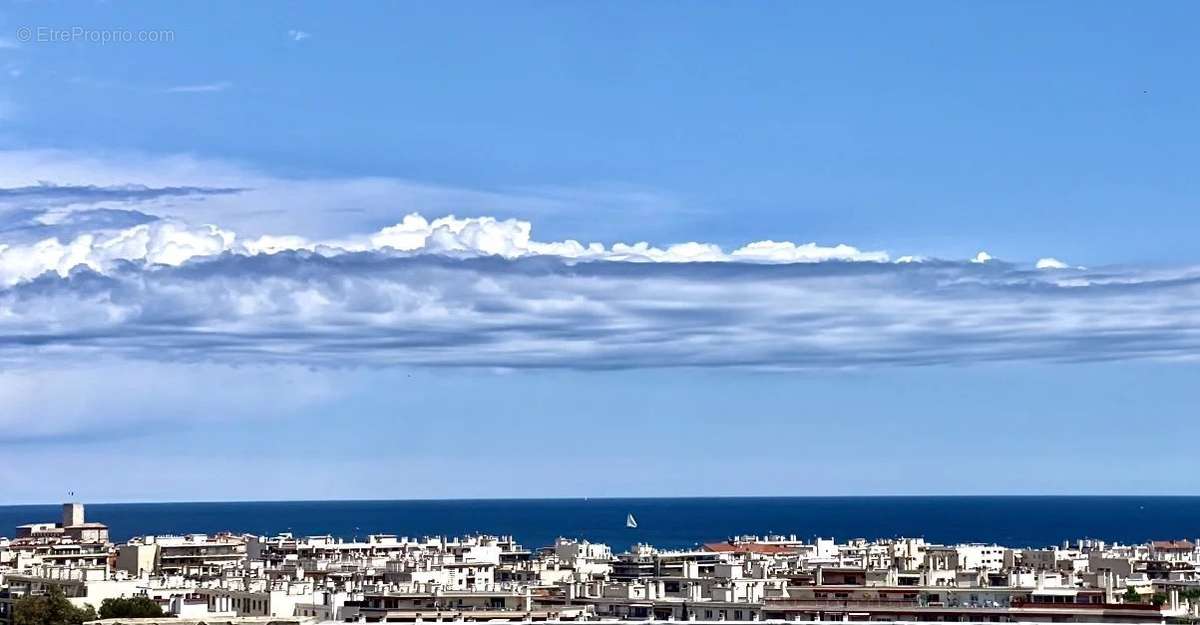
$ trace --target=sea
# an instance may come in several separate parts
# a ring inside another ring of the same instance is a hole
[[[552,544],[560,536],[605,543],[620,552],[639,542],[663,548],[683,549],[739,535],[794,534],[801,539],[921,537],[936,543],[982,542],[1017,547],[1043,547],[1083,538],[1125,542],[1200,537],[1200,497],[1146,497],[982,496],[936,497],[898,497],[649,498],[217,502],[169,503],[104,503],[86,505],[87,520],[106,523],[115,542],[142,535],[231,532],[269,535],[288,531],[296,535],[331,535],[351,540],[373,534],[394,534],[408,537],[465,535],[473,532],[513,536],[524,546],[534,549]],[[58,521],[61,517],[59,505],[0,505],[0,536],[10,535],[17,524]],[[626,528],[626,518],[634,514],[638,527]]]

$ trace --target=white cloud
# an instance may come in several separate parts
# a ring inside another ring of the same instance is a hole
[[[289,39],[297,42],[302,41],[311,37],[310,33],[302,30],[292,29],[287,32]]]
[[[149,266],[160,264],[176,266],[193,259],[230,253],[245,255],[270,254],[288,251],[313,251],[326,256],[365,251],[406,255],[438,254],[459,257],[496,256],[508,259],[544,256],[575,260],[676,263],[701,262],[811,263],[834,261],[861,262],[887,262],[886,252],[864,252],[847,245],[826,246],[768,241],[751,243],[727,253],[715,244],[690,242],[659,248],[644,242],[633,244],[616,243],[609,247],[597,242],[584,244],[577,241],[539,242],[531,239],[532,223],[514,219],[440,217],[431,221],[413,212],[398,223],[366,236],[355,236],[337,240],[311,240],[295,235],[267,235],[239,240],[235,232],[212,225],[194,226],[177,220],[163,219],[126,228],[83,233],[65,242],[53,237],[27,244],[7,245],[0,242],[0,283],[10,285],[51,271],[65,277],[73,268],[82,266],[104,274],[120,261],[137,261]]]
[[[985,251],[980,251],[977,255],[969,261],[976,264],[985,264],[994,259],[991,255]]]
[[[119,261],[140,261],[150,265],[157,264],[178,265],[194,257],[216,255],[232,248],[234,235],[211,226],[193,227],[170,221],[160,221],[149,224],[142,224],[123,230],[84,234],[64,243],[55,238],[44,239],[35,243],[22,245],[7,245],[0,242],[0,283],[9,285],[35,277],[49,271],[65,276],[75,267],[86,267],[103,273]]]
[[[1048,257],[1037,260],[1035,267],[1038,269],[1064,269],[1069,268],[1067,264],[1055,258]]]
[[[887,262],[888,258],[887,252],[863,252],[854,247],[842,244],[831,247],[825,247],[812,243],[797,245],[791,242],[759,241],[747,245],[734,251],[732,255],[733,260],[772,262],[819,262],[831,260]]]

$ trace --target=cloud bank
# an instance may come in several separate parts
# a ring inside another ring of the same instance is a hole
[[[760,242],[729,251],[705,242],[665,246],[534,241],[528,222],[408,216],[396,225],[354,240],[313,242],[292,235],[244,240],[221,228],[161,220],[117,230],[0,248],[0,357],[11,363],[61,354],[115,355],[134,359],[244,363],[281,362],[310,366],[385,365],[599,368],[748,366],[770,368],[815,368],[1017,360],[1071,361],[1140,358],[1192,358],[1200,347],[1200,291],[1194,271],[1153,275],[1132,271],[1035,270],[993,260],[889,262],[886,255],[845,246]]]
[[[728,247],[700,241],[665,244],[537,239],[532,221],[488,216],[428,218],[416,212],[388,212],[378,204],[368,210],[376,227],[320,227],[338,216],[336,198],[322,198],[326,209],[299,231],[279,228],[287,215],[246,220],[265,186],[291,198],[320,187],[325,192],[368,187],[412,190],[413,185],[391,181],[302,181],[298,192],[286,180],[216,165],[199,175],[188,158],[145,168],[148,180],[118,182],[106,163],[58,158],[54,182],[21,180],[0,189],[0,367],[99,357],[154,361],[323,367],[412,365],[459,367],[603,369],[655,367],[744,367],[802,369],[1007,361],[1063,361],[1194,358],[1200,348],[1200,274],[1189,268],[1150,271],[1136,268],[1084,269],[1050,257],[1014,264],[982,252],[970,259],[948,260],[833,244],[764,240]],[[521,197],[438,190],[424,197],[516,203]],[[0,162],[43,158],[41,153],[0,154]],[[410,206],[415,195],[402,193],[400,204]],[[220,217],[243,217],[230,227]]]

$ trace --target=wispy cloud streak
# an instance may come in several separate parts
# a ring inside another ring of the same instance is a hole
[[[218,82],[190,85],[182,85],[170,87],[165,90],[169,93],[202,93],[221,92],[232,88],[233,84],[227,81],[220,81]]]
[[[92,204],[104,202],[139,202],[171,197],[215,195],[238,193],[246,190],[241,188],[230,188],[187,186],[155,187],[135,184],[101,186],[102,185],[61,185],[47,182],[41,184],[18,187],[0,188],[0,207],[15,204],[26,206],[32,203],[39,205],[61,207],[79,204]]]

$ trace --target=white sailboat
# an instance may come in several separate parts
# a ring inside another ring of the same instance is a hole
[[[637,522],[634,516],[630,513],[628,513],[626,521],[626,528],[637,528],[638,526]]]

